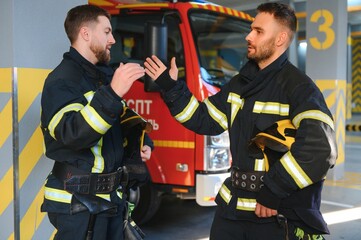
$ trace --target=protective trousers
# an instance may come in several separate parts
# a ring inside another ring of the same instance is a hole
[[[81,240],[85,238],[88,227],[88,220],[89,222],[90,213],[86,211],[72,215],[53,213],[48,213],[49,219],[53,226],[58,230],[53,240],[72,240],[77,239]],[[93,240],[123,240],[123,218],[122,214],[112,217],[110,217],[99,215],[96,218],[94,226],[93,235]]]
[[[211,229],[210,236],[210,240],[263,240],[267,239],[278,240],[299,240],[303,238],[296,237],[295,232],[295,227],[291,222],[286,223],[277,221],[276,217],[274,217],[274,221],[265,223],[258,223],[249,221],[241,220],[234,220],[226,219],[220,216],[218,208],[215,214]],[[321,235],[319,239],[324,239]]]

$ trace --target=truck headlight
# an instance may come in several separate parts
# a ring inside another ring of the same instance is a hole
[[[205,152],[206,150],[205,165],[205,170],[208,171],[216,171],[225,170],[229,168],[231,163],[231,159],[229,147],[229,138],[228,131],[216,136],[206,136],[206,147]]]

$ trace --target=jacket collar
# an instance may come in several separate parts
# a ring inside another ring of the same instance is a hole
[[[239,77],[241,82],[244,87],[241,90],[241,96],[244,97],[250,96],[264,88],[267,83],[275,77],[275,76],[283,67],[288,61],[287,54],[285,51],[281,56],[265,68],[260,70],[257,63],[253,61],[248,61],[244,67],[240,70]]]
[[[106,65],[95,65],[90,62],[81,55],[75,48],[71,47],[70,48],[69,52],[68,52],[64,54],[64,58],[68,58],[73,60],[74,61],[78,64],[79,64],[84,73],[90,81],[92,81],[98,88],[102,85],[108,84],[110,82],[113,72],[111,68]]]

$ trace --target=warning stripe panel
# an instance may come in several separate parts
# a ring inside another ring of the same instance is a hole
[[[346,126],[346,130],[349,131],[361,131],[361,124],[347,124]]]
[[[12,131],[12,108],[11,95],[10,95],[12,91],[12,69],[10,68],[0,68],[0,94],[8,96],[7,99],[9,99],[6,103],[2,103],[1,105],[0,112],[0,125],[2,129],[0,132],[0,148],[1,148],[6,140],[10,135]],[[1,180],[1,175],[0,178]]]
[[[31,69],[26,68],[24,69],[18,69],[18,76],[19,82],[18,80],[19,107],[18,112],[19,110],[19,122],[35,99],[41,93],[43,86],[43,82],[51,70]],[[39,109],[39,115],[40,113],[40,107]]]
[[[12,69],[10,68],[0,68],[0,93],[3,92],[11,93],[12,91],[12,71],[11,73]]]
[[[41,189],[36,196],[36,197],[29,208],[27,210],[25,216],[21,219],[20,228],[21,229],[20,234],[20,239],[32,239],[33,236],[35,231],[39,226],[43,220],[46,215],[46,213],[40,212],[40,206],[43,200],[43,190]],[[9,239],[13,239],[14,237],[14,232],[10,237]]]
[[[221,6],[217,6],[210,4],[205,4],[191,3],[192,7],[194,8],[198,8],[215,11],[215,12],[224,13],[232,16],[239,17],[246,20],[252,21],[253,19],[249,14],[226,7]]]
[[[361,113],[361,39],[354,38],[352,41],[352,112],[355,113]]]
[[[19,157],[20,166],[19,169],[19,183],[20,189],[24,183],[36,164],[43,154],[42,135],[41,129],[38,127],[35,131],[33,135],[24,148],[21,153]]]
[[[159,140],[153,140],[155,148],[156,147],[161,147],[178,148],[184,148],[193,149],[195,148],[195,144],[194,142],[184,141],[177,141]]]
[[[1,216],[7,207],[11,207],[10,204],[13,200],[13,167],[11,166],[8,170],[4,176],[1,176],[0,181],[0,189],[5,190],[5,194],[2,195],[0,203],[0,218]]]
[[[43,140],[41,130],[39,126],[40,120],[40,97],[44,82],[44,81],[51,70],[33,69],[24,68],[22,69],[18,69],[18,83],[19,105],[18,107],[20,128],[28,133],[18,134],[25,137],[29,134],[26,144],[20,149],[19,162],[19,185],[21,189],[20,193],[21,197],[33,197],[31,204],[26,206],[26,213],[21,218],[20,230],[21,234],[24,239],[31,239],[35,232],[38,231],[38,227],[44,219],[48,222],[48,218],[44,218],[45,214],[40,212],[40,206],[43,199],[43,190],[42,185],[34,186],[33,192],[39,193],[35,196],[29,193],[29,189],[22,188],[26,182],[27,182],[39,160],[43,157]],[[44,176],[38,176],[43,179],[36,179],[42,183],[45,181]],[[29,120],[35,118],[36,123],[28,123]],[[44,166],[44,170],[48,173],[49,169]],[[31,110],[31,113],[27,113]]]
[[[44,219],[45,214],[40,212],[40,206],[43,200],[43,183],[49,170],[39,164],[37,170],[45,173],[41,176],[37,176],[40,174],[34,174],[34,168],[43,156],[43,141],[41,131],[39,127],[40,119],[40,97],[44,81],[51,70],[20,68],[14,68],[12,69],[0,69],[0,88],[1,100],[6,99],[7,103],[0,104],[0,124],[2,128],[0,132],[0,148],[2,153],[7,153],[12,152],[13,148],[12,141],[12,87],[13,76],[12,71],[16,71],[17,80],[18,106],[14,106],[18,109],[19,132],[19,165],[20,209],[20,231],[22,239],[31,239],[35,233],[41,237],[41,231],[47,232],[53,231],[53,228],[45,230],[37,228],[47,224],[40,224]],[[14,179],[13,172],[13,158],[8,156],[1,161],[7,161],[6,168],[8,169],[3,169],[0,179],[0,188],[7,193],[2,195],[0,203],[0,218],[1,222],[6,223],[2,228],[0,235],[1,239],[14,239],[14,222],[6,220],[9,218],[9,212],[13,212],[13,183]],[[25,183],[28,187],[25,189],[21,188]],[[32,183],[36,179],[37,184]]]
[[[11,100],[12,84],[12,68],[0,68],[0,94],[5,97],[1,98],[7,102],[1,104],[0,113],[0,124],[1,128],[0,135],[0,147],[3,151],[1,152],[10,151],[10,153],[12,149],[3,149],[5,141],[11,137],[12,129],[12,104]],[[13,198],[13,168],[9,167],[9,169],[4,169],[3,173],[0,177],[0,189],[5,190],[5,194],[2,194],[0,205],[0,218]],[[3,156],[0,156],[1,161],[3,166],[5,165],[5,161],[13,161],[10,159],[8,159]],[[8,163],[7,166],[10,166],[12,164]]]
[[[0,124],[1,128],[0,135],[0,148],[2,147],[5,142],[10,136],[12,132],[12,102],[10,98],[9,100],[5,105],[3,109],[0,109]]]

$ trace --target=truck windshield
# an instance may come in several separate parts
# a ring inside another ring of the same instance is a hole
[[[201,65],[201,75],[204,81],[214,86],[220,87],[230,80],[235,75],[236,75],[247,60],[247,43],[245,39],[246,35],[249,33],[250,23],[227,15],[219,14],[207,11],[192,11],[189,15],[190,21],[195,43],[197,47],[200,65]]]

